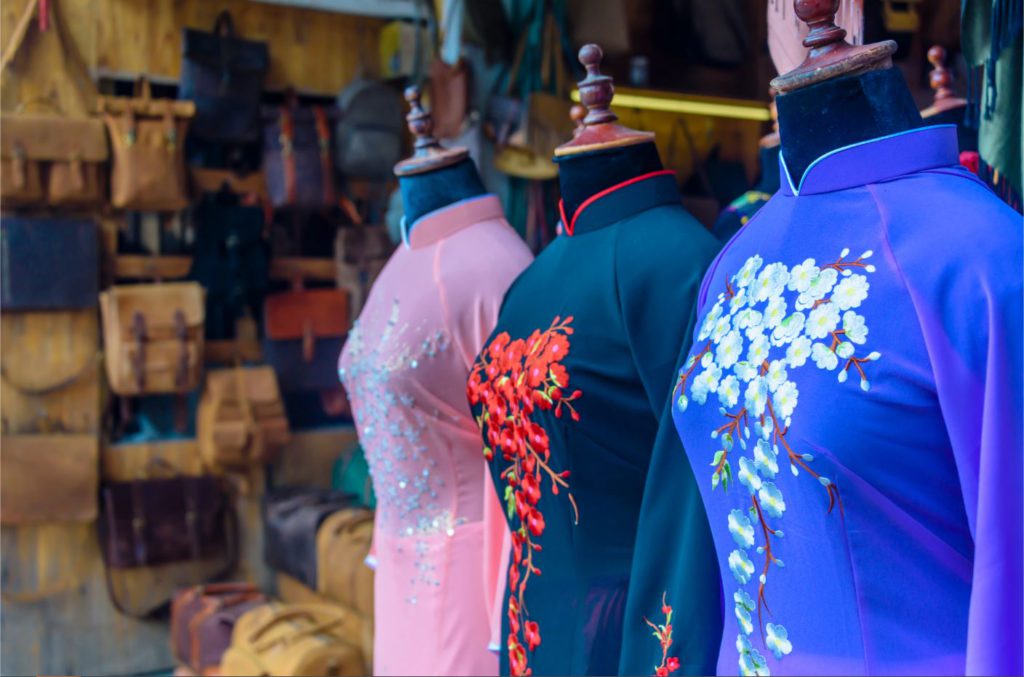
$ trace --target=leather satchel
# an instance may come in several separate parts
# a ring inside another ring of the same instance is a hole
[[[263,165],[271,204],[276,208],[287,207],[320,208],[336,204],[331,130],[337,119],[337,109],[320,106],[299,107],[292,96],[289,100],[284,106],[264,109],[264,156]]]
[[[335,242],[336,287],[348,292],[351,308],[351,317],[358,317],[374,282],[388,261],[394,248],[387,231],[386,225],[368,225],[357,224],[338,229]]]
[[[0,267],[2,274],[0,285],[0,303],[4,310],[57,310],[94,308],[98,291],[99,265],[98,226],[94,221],[81,219],[39,218],[9,215],[0,217]]]
[[[350,324],[349,296],[343,291],[335,289],[316,289],[287,292],[268,296],[264,308],[265,329],[263,347],[265,361],[275,368],[282,392],[286,392],[333,389],[338,385],[337,360]]]
[[[119,97],[99,97],[99,109],[108,131],[113,151],[111,179],[111,203],[115,208],[142,211],[175,211],[183,209],[188,205],[188,182],[185,170],[184,153],[184,138],[195,109],[192,103],[152,98],[148,80],[142,78],[138,83],[135,98]]]
[[[289,426],[273,369],[264,367],[238,367],[211,371],[207,375],[205,388],[199,403],[197,417],[197,437],[205,466],[215,472],[273,462],[289,439]]]
[[[69,523],[94,521],[98,513],[97,500],[99,481],[99,437],[95,434],[5,434],[0,439],[0,524],[13,525],[36,523]]]
[[[177,593],[171,605],[171,643],[174,654],[178,662],[187,666],[196,674],[203,675],[217,671],[224,653],[230,645],[232,631],[238,619],[246,612],[270,601],[254,584],[240,582],[235,583],[215,583],[190,587]]]
[[[372,543],[374,523],[373,511],[361,508],[348,508],[331,514],[321,525],[317,534],[317,592],[354,610],[366,617],[374,616],[374,571],[364,563]]]
[[[236,35],[232,18],[228,11],[219,13],[211,32],[188,28],[183,31],[183,53],[179,94],[179,98],[195,101],[196,115],[192,131],[197,138],[207,141],[223,143],[241,143],[258,141],[260,132],[260,102],[264,81],[270,65],[269,51],[266,43],[242,39]]]
[[[223,677],[257,675],[272,677],[299,675],[314,677],[367,675],[367,666],[359,646],[364,622],[350,611],[338,606],[319,604],[288,605],[272,603],[254,609],[243,615],[235,625],[230,648],[224,653],[220,673]]]
[[[204,342],[203,335],[203,314],[204,300],[202,287],[193,281],[176,283],[115,286],[100,294],[106,368],[110,388],[115,394],[131,396],[165,393],[185,393],[198,387],[201,379]]]
[[[355,501],[353,495],[327,490],[302,488],[283,489],[265,495],[263,504],[264,522],[264,561],[274,570],[285,573],[315,590],[317,583],[317,532],[322,523],[333,513],[352,506]]]

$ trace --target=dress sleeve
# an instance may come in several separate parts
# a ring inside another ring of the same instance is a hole
[[[677,211],[673,210],[671,215],[654,222],[625,224],[620,228],[616,264],[617,287],[630,350],[653,412],[660,415],[673,383],[675,362],[683,346],[689,342],[689,322],[694,312],[703,275],[720,246],[713,236],[688,214],[680,224]]]

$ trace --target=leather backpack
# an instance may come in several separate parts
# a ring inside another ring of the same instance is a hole
[[[223,677],[257,675],[271,677],[301,675],[312,677],[363,675],[368,672],[360,647],[363,621],[352,612],[338,606],[317,604],[287,605],[272,603],[254,609],[243,615],[234,626],[230,648],[225,653],[221,663],[220,673]]]
[[[185,169],[184,141],[189,122],[195,111],[193,103],[152,98],[148,80],[142,77],[137,84],[135,97],[99,97],[99,110],[109,133],[113,154],[111,178],[111,203],[115,208],[139,211],[178,211],[188,206],[188,182]]]
[[[317,592],[354,610],[366,617],[374,616],[374,571],[364,563],[370,551],[373,536],[374,512],[361,508],[348,508],[330,515],[321,525],[317,534]]]
[[[265,361],[275,368],[281,390],[285,392],[320,390],[329,390],[338,387],[337,360],[351,322],[348,295],[343,291],[336,289],[313,289],[285,292],[268,296],[264,308],[265,327],[263,347]]]
[[[211,371],[207,374],[205,387],[198,407],[196,429],[198,442],[204,465],[216,473],[274,461],[289,439],[289,427],[274,371],[269,366],[243,368],[239,367]]]
[[[357,79],[337,97],[340,116],[335,135],[335,156],[338,170],[344,177],[372,181],[386,181],[391,178],[394,166],[402,157],[404,136],[406,128],[404,113],[406,106],[400,94],[393,88],[381,82],[367,79]]]
[[[171,646],[177,661],[187,666],[198,675],[205,675],[218,670],[224,653],[230,645],[232,631],[238,619],[249,610],[267,603],[269,599],[252,583],[216,583],[189,587],[177,593],[171,605]]]
[[[199,284],[192,282],[115,286],[100,294],[106,367],[110,390],[119,395],[131,396],[165,393],[185,393],[199,387],[203,361],[203,322],[204,292]]]
[[[263,108],[264,127],[263,164],[271,204],[276,208],[287,207],[321,208],[335,205],[334,167],[331,131],[338,117],[336,109],[320,106],[300,107],[293,95],[288,97],[285,106]]]

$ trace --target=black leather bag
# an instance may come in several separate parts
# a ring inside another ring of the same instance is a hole
[[[269,244],[264,237],[264,213],[262,207],[242,205],[236,196],[225,189],[218,193],[204,195],[195,212],[197,226],[193,260],[189,278],[202,284],[206,291],[205,333],[207,339],[215,340],[235,338],[235,321],[249,311],[254,318],[260,318],[263,301],[269,285]]]
[[[91,308],[97,304],[99,261],[98,226],[93,221],[56,218],[34,218],[10,215],[0,219],[0,303],[4,310],[49,310]]]
[[[270,68],[269,51],[266,43],[242,39],[235,35],[233,22],[229,13],[225,10],[218,17],[211,32],[185,28],[183,34],[183,56],[179,98],[195,100],[196,114],[190,129],[191,134],[202,140],[226,143],[241,143],[258,141],[260,132],[260,99],[266,74]]]
[[[270,201],[275,208],[286,207],[320,208],[333,206],[336,202],[335,197],[333,155],[331,130],[337,118],[337,109],[322,106],[300,107],[292,100],[282,107],[264,107],[263,112],[264,127],[263,164]]]
[[[357,505],[357,498],[351,494],[327,490],[303,488],[279,489],[264,496],[264,559],[267,565],[275,570],[287,574],[315,590],[317,583],[317,560],[316,537],[318,529],[325,519],[335,512]]]
[[[402,157],[403,141],[406,125],[404,114],[407,106],[398,92],[384,83],[372,80],[360,79],[350,84],[339,96],[340,119],[335,134],[336,161],[339,172],[346,177],[374,181],[383,181],[391,178],[394,166]]]

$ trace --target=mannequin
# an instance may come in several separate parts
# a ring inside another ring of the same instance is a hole
[[[475,165],[464,148],[444,149],[432,135],[432,118],[421,106],[419,88],[411,87],[405,91],[405,97],[411,107],[407,120],[416,137],[413,156],[397,165],[395,171],[398,177],[407,227],[410,231],[423,216],[459,201],[483,195],[486,191]]]
[[[922,118],[929,124],[957,124],[958,141],[961,152],[977,152],[977,130],[965,125],[967,101],[957,96],[952,86],[952,72],[946,68],[947,52],[942,46],[936,45],[929,49],[927,56],[933,67],[929,77],[930,85],[934,92],[934,98],[932,104],[921,111]],[[961,158],[966,166],[970,160],[966,156]],[[977,168],[971,168],[977,174]]]
[[[588,198],[631,179],[664,169],[651,133],[628,129],[615,123],[617,116],[608,108],[615,91],[610,77],[600,74],[599,67],[603,54],[598,45],[587,45],[581,49],[579,58],[587,70],[587,77],[579,83],[580,98],[588,111],[572,140],[556,148],[554,159],[559,168],[559,180],[565,216],[571,218]]]
[[[795,3],[796,15],[812,27],[802,44],[809,49],[807,59],[797,69],[773,79],[771,86],[779,93],[775,101],[778,107],[782,153],[793,181],[798,182],[813,162],[831,151],[860,142],[906,131],[922,126],[922,120],[900,71],[893,68],[891,58],[896,49],[896,42],[890,41],[855,47],[843,41],[847,31],[835,25],[834,18],[839,5],[839,0],[800,0]]]

